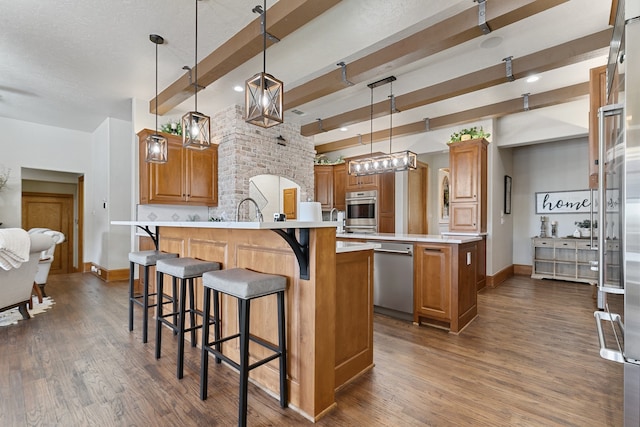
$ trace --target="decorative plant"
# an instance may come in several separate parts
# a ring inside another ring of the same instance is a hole
[[[318,155],[320,156],[316,156],[314,160],[314,164],[319,165],[333,165],[340,164],[345,162],[343,156],[339,156],[336,160],[332,161],[328,159],[325,155]]]
[[[587,229],[591,228],[591,221],[588,219],[581,221],[576,221],[575,224],[578,228]],[[597,228],[597,219],[593,224],[593,228]]]
[[[163,132],[181,136],[182,134],[182,126],[180,122],[178,121],[172,121],[161,126],[161,131]]]
[[[473,139],[486,138],[490,137],[490,133],[485,132],[482,126],[478,129],[475,125],[474,127],[461,129],[459,132],[452,133],[450,137],[449,143],[461,141],[464,135],[468,135],[471,137],[468,139]]]
[[[8,169],[3,166],[0,170],[0,190],[2,190],[6,185],[10,176],[11,169]]]

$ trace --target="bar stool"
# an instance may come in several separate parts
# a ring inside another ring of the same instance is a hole
[[[210,314],[211,291],[213,291],[214,311],[214,341],[209,341],[209,326],[206,322],[203,327],[202,342],[200,385],[200,398],[205,401],[207,397],[208,375],[208,353],[215,354],[217,364],[222,360],[239,370],[240,376],[238,426],[245,426],[247,419],[247,394],[249,371],[279,357],[280,385],[280,406],[285,409],[288,404],[286,377],[287,373],[284,298],[286,287],[286,278],[281,276],[261,273],[241,268],[234,268],[226,270],[208,272],[203,274],[204,295],[203,310],[203,318],[208,318]],[[260,338],[250,335],[250,300],[277,293],[278,321],[278,346],[273,345]],[[239,333],[222,338],[220,336],[218,292],[235,297],[238,301],[239,325]],[[221,343],[236,338],[240,338],[240,363],[235,362],[221,352]],[[271,350],[273,354],[250,365],[249,360],[249,339]]]
[[[148,275],[150,266],[155,266],[158,260],[165,259],[177,258],[179,254],[163,252],[156,250],[149,250],[145,251],[130,252],[128,256],[130,263],[129,290],[129,332],[133,331],[134,323],[134,304],[140,305],[143,309],[142,343],[147,343],[148,319],[148,308],[155,307],[158,301],[164,303],[162,294],[155,293],[149,294],[149,290]],[[142,294],[136,294],[134,290],[134,277],[135,263],[144,267],[144,271],[142,283]],[[157,301],[153,304],[149,304],[149,296],[155,296]]]
[[[205,317],[206,321],[196,325],[196,315],[203,315],[195,307],[195,290],[194,286],[195,278],[201,277],[204,272],[220,269],[220,264],[216,262],[205,261],[187,257],[179,258],[158,260],[156,267],[158,293],[162,295],[164,274],[171,275],[175,293],[176,281],[180,278],[180,286],[177,296],[174,292],[174,298],[178,300],[179,308],[170,313],[163,313],[163,304],[157,304],[156,327],[156,345],[155,358],[159,359],[161,355],[162,324],[166,325],[178,335],[177,379],[183,378],[184,355],[184,332],[191,332],[191,346],[196,347],[196,330],[211,322],[209,316]],[[185,327],[185,317],[188,312],[190,319],[189,329]],[[168,321],[167,317],[175,317],[177,314],[178,324]],[[187,291],[190,304],[189,310],[186,309]]]

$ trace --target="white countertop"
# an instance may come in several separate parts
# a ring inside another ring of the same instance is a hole
[[[380,247],[380,244],[359,242],[354,242],[336,241],[336,253],[354,252],[356,251],[376,249],[376,248]]]
[[[482,236],[462,235],[433,235],[413,234],[391,233],[340,233],[336,235],[339,238],[353,239],[376,240],[422,243],[437,243],[460,244],[482,240]]]
[[[111,221],[112,225],[146,226],[153,227],[174,227],[197,228],[239,229],[289,229],[312,228],[336,228],[336,222],[317,222],[295,221],[273,222],[227,222],[205,221],[144,221],[138,220],[136,221]]]

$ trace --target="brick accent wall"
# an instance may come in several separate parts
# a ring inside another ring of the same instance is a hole
[[[313,172],[315,152],[314,144],[312,139],[301,135],[299,125],[285,123],[266,129],[244,122],[242,106],[233,105],[211,117],[211,141],[218,144],[218,207],[209,209],[209,217],[221,217],[225,220],[231,221],[235,220],[237,204],[244,198],[249,196],[249,179],[254,176],[264,174],[278,175],[289,179],[300,185],[299,201],[307,201],[309,197],[313,198],[314,178]],[[286,141],[280,146],[277,139],[281,135]]]

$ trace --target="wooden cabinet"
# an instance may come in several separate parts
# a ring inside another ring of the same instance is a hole
[[[362,176],[348,175],[347,173],[346,191],[356,191],[371,190],[375,189],[378,185],[378,175],[368,175]]]
[[[599,140],[598,109],[607,103],[606,94],[606,65],[590,69],[589,97],[590,101],[589,122],[589,188],[594,189],[598,189],[598,164],[599,152],[598,148]]]
[[[395,233],[395,173],[386,173],[377,176],[378,184],[378,233]]]
[[[427,199],[428,177],[428,166],[418,161],[418,168],[408,172],[407,211],[407,222],[408,228],[407,230],[409,234],[428,234],[427,217]]]
[[[475,139],[450,144],[450,223],[449,230],[453,232],[477,233],[486,232],[487,214],[487,146],[488,142],[484,139]]]
[[[333,207],[340,211],[346,211],[346,181],[347,177],[346,166],[346,162],[341,164],[335,165],[333,167]]]
[[[315,181],[314,196],[315,201],[321,203],[321,210],[329,210],[333,208],[333,166],[327,165],[318,165],[314,167],[314,177]]]
[[[477,241],[463,244],[416,244],[414,252],[414,323],[425,323],[447,328],[454,333],[458,333],[477,316],[477,304],[478,250]]]
[[[163,134],[168,140],[168,161],[164,164],[149,163],[145,162],[145,141],[148,135],[154,133],[154,131],[146,129],[138,133],[139,144],[140,204],[159,204],[217,206],[217,144],[205,150],[196,150],[184,148],[180,137],[168,134]]]
[[[592,249],[590,239],[585,239],[532,238],[533,247],[532,278],[539,279],[551,279],[581,282],[593,284],[597,283],[598,273],[592,270],[590,263],[597,260],[597,251]],[[608,240],[607,245],[612,244]],[[607,261],[607,267],[611,264]]]

